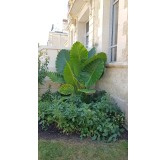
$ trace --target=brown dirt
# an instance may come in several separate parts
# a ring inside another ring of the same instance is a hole
[[[53,140],[57,140],[61,139],[66,140],[70,140],[76,142],[88,141],[92,141],[90,137],[86,138],[85,137],[82,141],[79,134],[78,133],[66,134],[63,133],[62,130],[60,130],[54,126],[50,126],[47,131],[42,130],[41,126],[39,124],[38,129],[38,139]],[[128,138],[128,132],[126,129],[125,131],[121,137],[118,139],[123,139],[127,140]]]
[[[80,139],[80,135],[75,133],[69,134],[64,134],[62,131],[55,127],[54,126],[50,126],[47,131],[42,130],[41,126],[39,126],[38,129],[38,139],[54,140],[55,138],[55,140],[59,139],[63,139],[67,140],[71,139],[72,140],[81,141]]]

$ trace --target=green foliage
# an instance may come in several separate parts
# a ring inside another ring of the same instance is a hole
[[[41,52],[40,52],[38,56],[38,82],[39,84],[43,84],[43,81],[46,76],[47,76],[47,72],[48,68],[49,58]],[[40,60],[42,59],[45,61]]]
[[[92,57],[91,57],[85,61],[82,65],[82,67],[84,67],[90,63],[98,59],[100,59],[104,61],[104,64],[106,62],[107,58],[105,53],[101,52],[101,53],[96,54]]]
[[[74,86],[74,88],[80,88],[78,87],[79,83],[79,82],[76,76],[75,75],[73,70],[72,70],[70,62],[67,62],[67,63],[64,69],[64,76],[63,74],[66,83],[70,84]]]
[[[54,105],[53,105],[48,101],[44,102],[40,101],[38,104],[38,119],[39,123],[42,127],[45,131],[46,130],[48,126],[52,124],[55,120],[53,119],[53,115]]]
[[[67,61],[69,60],[70,56],[69,51],[64,49],[62,49],[57,56],[56,63],[56,69],[58,73],[63,74],[63,71]]]
[[[64,84],[62,85],[61,85],[58,91],[63,94],[66,95],[72,94],[74,91],[74,87],[70,84]]]
[[[48,102],[52,102],[54,100],[55,96],[55,94],[51,92],[51,86],[49,86],[49,88],[41,97],[41,101],[43,102],[47,101]]]
[[[79,42],[75,42],[72,47],[70,51],[64,49],[59,52],[56,61],[56,68],[57,72],[55,73],[50,73],[50,72],[47,74],[53,82],[57,82],[63,84],[68,84],[72,85],[74,89],[70,90],[70,94],[75,93],[81,92],[86,93],[92,93],[92,91],[90,91],[90,87],[92,86],[100,79],[104,72],[104,69],[107,58],[106,59],[106,54],[102,52],[97,54],[95,48],[93,48],[88,52],[84,45]],[[60,94],[69,93],[68,91],[64,92],[65,88],[62,89],[59,89]],[[68,90],[67,86],[65,90]]]
[[[88,53],[88,59],[92,57],[96,52],[96,50],[94,46]]]
[[[42,95],[41,99],[38,104],[38,119],[39,123],[45,131],[46,129],[47,131],[48,126],[54,123],[55,121],[54,117],[53,116],[54,111],[55,107],[53,103],[52,104],[53,100],[57,99],[61,99],[62,98],[61,94],[57,92],[53,93],[51,92],[50,87],[49,85],[49,89]]]
[[[81,71],[81,64],[85,62],[88,58],[88,52],[86,48],[85,49],[84,45],[79,42],[75,42],[72,46],[70,52],[70,64],[72,69],[75,76],[78,77]]]
[[[102,59],[97,59],[93,61],[84,67],[83,71],[80,78],[84,81],[84,85],[87,87],[89,87],[96,83],[97,81],[101,76],[103,72],[104,68],[104,61],[103,63]]]
[[[78,89],[78,91],[79,91],[86,94],[92,94],[96,92],[96,90],[92,89]]]
[[[48,70],[47,75],[53,82],[64,83],[65,83],[65,81],[63,75],[62,75],[59,73],[49,71]]]
[[[64,133],[76,132],[81,134],[81,138],[86,137],[92,137],[92,140],[101,140],[109,142],[116,141],[121,134],[124,130],[123,126],[125,121],[125,117],[123,112],[119,109],[114,101],[110,101],[110,97],[104,92],[95,92],[97,93],[86,96],[91,100],[85,102],[85,97],[81,95],[77,95],[63,96],[57,93],[52,103],[46,102],[39,102],[39,117],[40,122],[45,128],[51,124],[56,124],[58,128],[62,129]]]

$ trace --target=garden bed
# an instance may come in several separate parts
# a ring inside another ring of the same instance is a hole
[[[50,126],[49,127],[46,131],[42,129],[42,128],[39,124],[38,129],[38,139],[53,140],[59,140],[61,139],[66,140],[70,140],[79,142],[83,142],[82,141],[80,137],[79,133],[74,133],[66,134],[61,131],[63,130],[60,130],[56,127],[52,125]],[[128,140],[128,132],[126,129],[124,132],[118,140]],[[90,137],[89,138],[85,138],[82,140],[88,141],[92,141]]]
[[[83,139],[91,137],[92,140],[102,141],[109,142],[114,142],[124,137],[125,138],[127,134],[124,127],[125,123],[125,115],[120,109],[114,100],[106,91],[96,91],[93,87],[97,82],[104,74],[107,57],[104,52],[96,53],[95,47],[88,51],[84,45],[79,42],[75,42],[72,47],[70,51],[63,49],[58,53],[56,61],[56,72],[52,72],[48,71],[48,57],[45,57],[46,61],[42,61],[41,57],[39,55],[39,69],[38,67],[39,75],[39,83],[42,84],[45,77],[48,76],[51,81],[61,84],[59,88],[58,87],[58,92],[52,93],[50,88],[40,97],[38,105],[38,120],[43,130],[48,130],[46,131],[42,131],[39,126],[39,138],[42,135],[48,138],[48,136],[54,137],[56,134],[56,137],[75,137],[75,139]]]
[[[109,142],[114,141],[121,139],[126,139],[127,135],[127,132],[124,127],[123,127],[125,123],[125,119],[124,115],[114,102],[110,100],[109,95],[105,92],[101,91],[89,96],[84,99],[85,97],[81,95],[74,95],[65,97],[61,95],[57,92],[55,93],[51,93],[50,90],[44,94],[39,102],[39,137],[43,136],[48,138],[51,137],[62,137],[66,138],[71,137],[77,139],[83,138],[90,137],[94,140],[101,140]]]

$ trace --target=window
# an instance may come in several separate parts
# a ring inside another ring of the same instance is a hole
[[[111,39],[111,57],[110,61],[113,62],[117,60],[117,44],[118,28],[118,14],[119,4],[119,0],[113,0],[112,5],[112,24],[111,28],[112,26]]]
[[[86,48],[88,48],[89,44],[89,20],[86,24]]]

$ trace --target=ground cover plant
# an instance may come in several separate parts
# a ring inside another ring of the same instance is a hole
[[[97,92],[94,94],[89,95],[85,99],[85,96],[81,94],[79,95],[72,95],[66,96],[62,95],[58,92],[54,93],[47,91],[42,97],[39,103],[39,112],[38,110],[39,118],[39,122],[42,127],[46,130],[50,125],[54,125],[60,129],[65,133],[79,133],[81,138],[90,137],[94,140],[100,140],[109,142],[117,140],[121,135],[124,131],[124,127],[125,117],[123,112],[119,109],[114,101],[110,99],[109,95],[103,91]],[[47,98],[50,96],[52,98]]]
[[[58,55],[56,61],[56,72],[45,72],[48,77],[54,82],[62,83],[60,87],[56,93],[51,93],[50,88],[48,90],[45,94],[44,93],[39,101],[39,112],[38,110],[39,123],[45,131],[49,126],[53,125],[62,130],[63,133],[78,133],[82,139],[85,137],[90,137],[94,140],[100,140],[108,142],[116,141],[121,135],[124,131],[124,127],[125,119],[124,113],[120,110],[116,104],[105,91],[97,91],[91,87],[101,78],[104,73],[105,64],[107,59],[106,54],[102,52],[97,54],[95,48],[93,48],[89,51],[79,42],[77,42],[72,45],[70,52],[69,50],[61,50]]]

